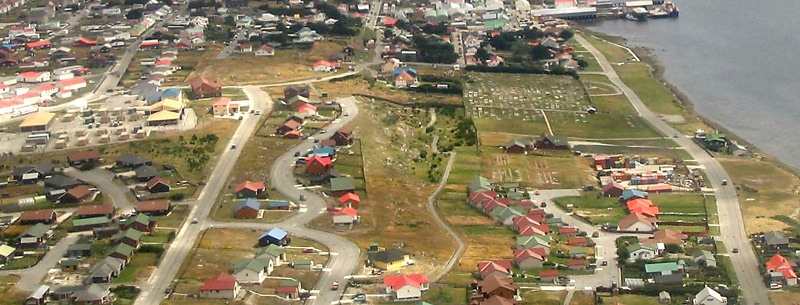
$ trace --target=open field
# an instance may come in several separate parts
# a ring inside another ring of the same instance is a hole
[[[737,190],[744,219],[746,231],[750,233],[763,232],[791,228],[791,224],[772,218],[778,216],[785,216],[795,220],[799,218],[800,208],[797,198],[797,190],[800,185],[800,179],[770,162],[748,159],[719,158],[720,163],[733,178],[733,183]]]
[[[565,209],[568,205],[572,205],[575,213],[582,216],[593,224],[601,224],[610,223],[615,224],[621,219],[625,217],[627,213],[616,198],[602,197],[602,193],[598,192],[584,192],[581,197],[564,197],[558,198],[554,201],[561,207]]]
[[[252,53],[246,54],[235,54],[223,60],[218,60],[214,58],[221,51],[222,45],[214,45],[205,52],[210,55],[205,55],[188,76],[187,81],[197,75],[216,75],[224,85],[238,84],[269,83],[280,83],[305,78],[329,76],[329,73],[311,71],[312,64],[320,60],[328,60],[330,56],[343,50],[344,45],[327,41],[322,41],[314,44],[312,48],[306,50],[288,49],[275,51],[275,56],[256,56]],[[347,67],[343,67],[341,71],[346,71]]]
[[[797,305],[800,298],[800,292],[785,290],[779,291],[770,291],[768,295],[770,300],[772,304],[777,305]]]
[[[0,291],[4,296],[0,302],[2,305],[9,304],[7,305],[16,304],[23,304],[28,294],[23,292],[17,291],[13,289],[14,285],[19,281],[19,277],[11,275],[4,276],[0,276]]]
[[[528,291],[526,292],[519,292],[523,300],[520,304],[527,305],[562,305],[567,292],[554,292],[532,291]]]
[[[556,157],[499,153],[492,153],[487,150],[483,154],[482,166],[483,170],[483,176],[497,182],[507,183],[512,182],[517,182],[524,186],[535,188],[579,188],[584,185],[593,183],[595,180],[589,163],[590,159],[570,156]]]
[[[315,83],[314,85],[319,92],[327,92],[330,98],[346,97],[356,95],[363,95],[372,96],[389,100],[401,104],[437,104],[462,105],[462,100],[461,96],[449,94],[438,94],[413,92],[401,89],[392,88],[381,83],[371,82],[359,76],[341,80],[337,80]],[[420,75],[425,75],[426,70],[419,70]]]
[[[154,271],[158,262],[158,258],[156,254],[152,253],[145,253],[141,252],[136,253],[126,267],[114,281],[114,283],[122,284],[123,283],[133,283],[142,280],[146,280],[153,270]]]
[[[371,102],[360,102],[359,117],[351,123],[355,135],[363,142],[364,169],[366,177],[366,191],[368,199],[361,202],[359,209],[362,220],[354,229],[342,234],[363,248],[367,248],[371,243],[377,242],[381,247],[391,247],[403,243],[403,250],[416,255],[415,259],[429,261],[435,266],[440,266],[449,256],[455,248],[455,244],[439,226],[435,225],[426,207],[426,198],[434,189],[434,185],[427,182],[417,175],[427,172],[426,168],[418,170],[417,167],[427,167],[428,159],[433,158],[429,153],[426,159],[417,163],[412,159],[419,158],[419,150],[411,150],[414,144],[414,139],[417,133],[422,132],[421,121],[415,121],[410,118],[420,119],[426,115],[416,110],[396,107],[387,103]]]

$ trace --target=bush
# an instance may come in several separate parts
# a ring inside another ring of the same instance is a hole
[[[143,245],[139,248],[139,252],[144,253],[154,253],[159,257],[163,254],[164,250],[163,246],[155,245]]]
[[[181,192],[177,192],[179,193],[173,193],[169,195],[170,200],[175,201],[181,201],[185,198],[185,194]]]
[[[140,291],[137,287],[124,285],[113,287],[108,289],[115,294],[117,298],[132,300],[136,298]]]

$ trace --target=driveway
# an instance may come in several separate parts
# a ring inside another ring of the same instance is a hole
[[[11,274],[18,275],[22,277],[15,287],[16,290],[27,291],[32,291],[39,287],[40,283],[49,270],[54,268],[67,252],[68,246],[76,242],[80,235],[80,233],[70,233],[59,241],[57,244],[50,248],[42,259],[34,266],[30,268],[16,270],[0,271],[0,275],[7,275]]]
[[[127,196],[129,192],[127,187],[114,182],[114,173],[102,168],[96,168],[89,171],[83,171],[70,167],[64,171],[65,174],[74,178],[93,184],[106,196],[111,199],[115,207],[123,214],[132,212],[135,207],[131,202]]]

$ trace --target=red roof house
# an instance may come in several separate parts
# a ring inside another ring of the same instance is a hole
[[[240,198],[251,198],[256,197],[266,191],[266,186],[265,182],[261,181],[253,182],[255,181],[245,181],[238,185],[235,189],[235,194]]]
[[[339,198],[339,200],[341,205],[351,207],[357,209],[360,203],[360,196],[354,193],[348,193],[343,195]]]

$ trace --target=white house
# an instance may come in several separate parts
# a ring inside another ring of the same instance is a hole
[[[0,94],[9,93],[10,91],[10,87],[8,85],[0,84]]]
[[[27,83],[36,83],[50,81],[51,75],[49,71],[39,72],[31,71],[20,73],[17,77],[17,81]]]
[[[58,82],[58,87],[59,87],[63,90],[68,90],[73,91],[78,90],[87,86],[85,79],[81,78],[77,77],[79,78],[73,78],[65,80]]]
[[[267,45],[264,45],[260,47],[254,52],[255,56],[274,56],[275,52],[274,48],[271,47]]]
[[[36,87],[35,90],[39,92],[41,98],[46,99],[50,99],[51,96],[57,92],[58,92],[58,87],[55,86],[51,84],[44,84],[46,85],[41,85]]]
[[[199,290],[199,298],[222,299],[235,299],[239,293],[240,287],[235,278],[229,274],[223,272],[216,277],[216,278],[205,281]]]
[[[234,261],[235,268],[233,274],[232,274],[237,281],[241,283],[252,284],[259,284],[263,282],[267,275],[265,269],[271,269],[272,261],[265,259],[255,259],[243,259]]]
[[[358,221],[358,211],[349,207],[345,207],[335,213],[333,217],[333,224],[351,224]]]
[[[427,291],[429,286],[428,287],[430,281],[427,276],[420,274],[414,274],[410,275],[406,275],[388,276],[384,278],[384,283],[386,287],[386,293],[391,295],[394,299],[399,301],[404,300],[415,300],[421,297],[422,292]]]
[[[68,98],[72,97],[72,91],[68,90],[62,90],[58,92],[57,95],[58,98]]]
[[[312,69],[313,71],[320,72],[329,72],[334,70],[338,68],[340,64],[336,63],[333,63],[325,60],[321,60],[313,64]]]
[[[712,289],[705,285],[705,288],[698,293],[693,300],[693,305],[720,305],[727,304],[727,298],[722,296],[716,291]]]
[[[657,257],[658,253],[658,245],[654,244],[635,243],[628,246],[627,249],[629,253],[628,261],[633,262],[639,260],[651,260]]]

